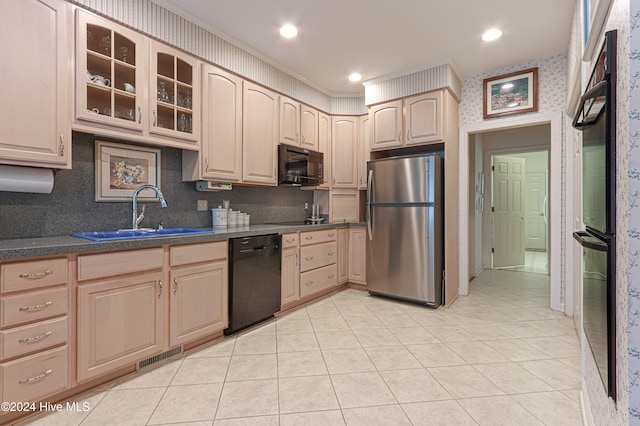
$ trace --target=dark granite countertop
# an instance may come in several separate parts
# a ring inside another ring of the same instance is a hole
[[[328,223],[308,225],[274,224],[258,224],[245,227],[229,228],[217,230],[211,230],[211,233],[185,236],[147,238],[106,242],[93,242],[80,238],[69,236],[62,236],[0,240],[0,260],[17,259],[22,258],[61,255],[84,252],[96,252],[161,246],[167,244],[183,244],[223,240],[233,238],[278,233],[278,234],[301,231],[309,231],[347,226],[364,226],[364,222],[354,222],[350,223]]]

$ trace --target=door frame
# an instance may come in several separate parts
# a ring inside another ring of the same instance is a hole
[[[549,175],[549,181],[562,181],[563,160],[562,155],[563,149],[562,130],[565,123],[562,110],[554,113],[548,113],[501,119],[497,121],[489,121],[460,128],[459,139],[459,208],[459,280],[458,287],[460,295],[469,295],[469,217],[469,136],[477,133],[543,124],[550,124]],[[573,183],[573,165],[565,161],[564,167],[565,171],[564,188],[557,185],[550,185],[549,200],[549,234],[561,236],[549,241],[550,309],[566,312],[568,316],[573,314],[573,285],[562,286],[565,283],[573,283],[573,256],[561,257],[562,237],[566,247],[572,247],[570,231],[562,236],[562,189],[566,190],[565,199],[573,199],[572,191]],[[573,209],[569,202],[565,207],[565,217],[573,217]],[[565,281],[562,276],[562,264],[563,260],[565,264]],[[567,152],[573,152],[572,144],[567,142]],[[564,286],[566,294],[563,302],[562,291]]]

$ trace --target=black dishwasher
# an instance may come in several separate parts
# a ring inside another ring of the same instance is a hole
[[[229,327],[224,331],[225,335],[229,335],[273,316],[281,308],[281,269],[280,236],[275,234],[229,239]]]

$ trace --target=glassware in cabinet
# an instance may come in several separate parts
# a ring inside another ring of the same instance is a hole
[[[185,139],[197,141],[199,137],[198,129],[194,121],[197,116],[195,109],[198,104],[197,93],[198,87],[194,84],[198,81],[199,65],[197,60],[167,46],[152,43],[152,56],[151,60],[152,74],[155,79],[155,86],[151,87],[156,94],[151,103],[153,118],[149,132]]]
[[[142,131],[142,100],[137,86],[142,83],[142,66],[144,62],[140,56],[143,52],[144,36],[82,10],[77,10],[77,47],[76,71],[77,75],[76,98],[76,117],[79,119]]]

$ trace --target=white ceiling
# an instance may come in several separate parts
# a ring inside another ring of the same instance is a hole
[[[449,62],[453,62],[463,77],[566,52],[575,0],[154,0],[159,4],[192,21],[330,94],[363,93],[363,85],[346,80],[351,72],[360,72],[364,81],[386,76],[412,72]],[[502,38],[492,43],[481,42],[480,36],[484,31],[495,25],[503,30]],[[279,27],[285,23],[293,23],[299,30],[298,38],[286,40],[279,36]]]

